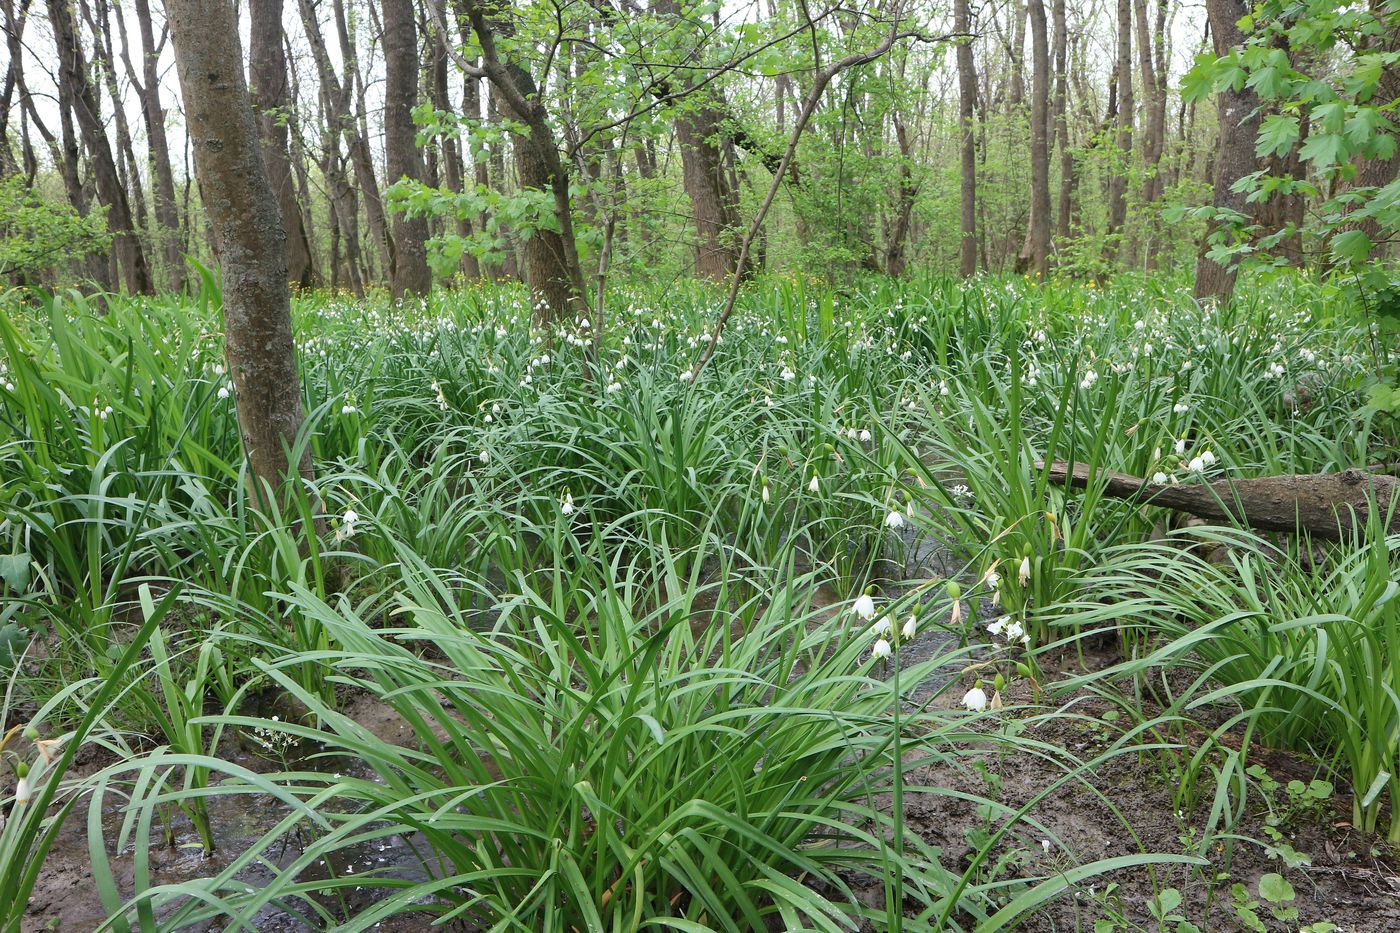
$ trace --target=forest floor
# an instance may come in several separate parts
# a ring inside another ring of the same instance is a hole
[[[1166,780],[1154,758],[1130,749],[1070,778],[1055,749],[1088,763],[1110,751],[1122,725],[1113,704],[1088,690],[1057,696],[1049,706],[1024,680],[1008,690],[1001,724],[1026,740],[965,764],[913,767],[906,776],[905,827],[942,852],[945,866],[961,872],[1009,814],[1026,808],[1025,817],[993,847],[976,876],[1004,884],[1008,902],[1021,890],[1018,880],[1065,872],[1067,892],[1015,924],[1025,931],[1182,931],[1173,915],[1206,932],[1245,930],[1378,933],[1400,930],[1400,853],[1381,839],[1356,832],[1347,820],[1351,799],[1340,795],[1300,804],[1283,789],[1290,780],[1308,781],[1325,773],[1322,765],[1260,747],[1250,754],[1279,784],[1273,807],[1249,807],[1228,837],[1215,837],[1205,855],[1210,866],[1163,865],[1116,870],[1076,884],[1071,871],[1082,864],[1141,853],[1195,853],[1210,801],[1202,800],[1191,814],[1176,810],[1176,782]],[[110,859],[119,888],[129,891],[137,871],[150,871],[149,885],[181,883],[220,870],[278,822],[287,811],[271,798],[211,797],[218,851],[205,859],[189,821],[174,813],[174,844],[138,854],[127,850]],[[60,834],[32,896],[24,930],[91,933],[108,915],[93,879],[82,803]],[[257,738],[242,734],[225,744],[224,757],[251,770],[271,771],[293,762],[320,770],[357,771],[355,762],[287,747],[272,755]],[[427,878],[414,838],[399,837],[350,851],[335,873],[385,871],[407,878]],[[394,711],[367,694],[344,697],[343,712],[382,740],[407,744],[413,735]],[[1274,906],[1259,899],[1260,878],[1284,870],[1285,857],[1297,898]],[[259,917],[257,930],[268,933],[316,928],[268,907]],[[882,881],[852,876],[846,879],[861,900],[874,907],[883,903]],[[1106,668],[1118,660],[1115,648],[1074,656],[1073,667]],[[373,929],[405,932],[427,928],[428,915],[401,915]],[[112,756],[92,748],[74,774],[91,774],[111,763]],[[124,814],[114,803],[101,814],[108,840],[115,838]],[[278,868],[290,866],[300,851],[293,842],[281,851]],[[911,647],[934,651],[946,636],[932,634]],[[251,885],[267,878],[267,870],[253,866],[244,876]],[[307,881],[327,875],[327,866],[315,865],[301,876]],[[946,692],[931,702],[947,705],[957,700]],[[1223,744],[1239,743],[1235,732],[1225,731]],[[1001,813],[989,813],[985,800],[995,801]],[[362,903],[324,906],[365,908],[370,895]],[[1170,919],[1159,926],[1153,909]],[[270,711],[283,704],[265,699]],[[888,813],[891,801],[877,802]]]

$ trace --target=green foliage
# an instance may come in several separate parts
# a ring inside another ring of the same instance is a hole
[[[26,186],[23,176],[13,175],[0,180],[0,276],[28,283],[60,264],[106,249],[110,240],[101,209],[94,209],[82,217],[69,204],[46,198],[37,191]]]

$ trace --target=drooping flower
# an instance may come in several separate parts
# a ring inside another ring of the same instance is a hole
[[[867,593],[862,593],[855,601],[852,608],[854,613],[861,619],[868,621],[874,617],[875,613],[875,606],[873,598]]]
[[[1152,481],[1155,484],[1162,484],[1166,483],[1168,479],[1167,474],[1159,471],[1153,474]]]
[[[820,486],[818,475],[814,473],[808,485],[809,491],[814,494],[819,492]]]
[[[1018,582],[1023,589],[1029,584],[1031,573],[1031,563],[1029,555],[1023,557],[1018,569]]]
[[[570,492],[566,491],[561,502],[560,510],[563,515],[567,516],[573,514],[575,507],[573,498]]]
[[[904,522],[904,517],[900,511],[896,509],[890,511],[887,516],[884,523],[887,528],[893,529],[897,529],[903,526]]]
[[[27,804],[32,798],[32,789],[27,776],[19,778],[16,786],[15,795],[15,801],[16,805]]]
[[[892,619],[887,615],[882,617],[873,624],[871,628],[871,633],[880,637],[887,637],[892,634],[893,628]]]
[[[901,629],[901,637],[905,640],[910,640],[915,637],[917,630],[917,617],[912,615],[905,620]]]
[[[979,686],[975,686],[966,692],[962,700],[962,705],[969,710],[973,712],[979,712],[987,708],[988,702],[988,697],[984,690]]]
[[[891,656],[892,650],[890,642],[884,638],[878,638],[872,647],[871,652],[873,658],[878,659],[886,659]]]
[[[1205,466],[1208,467],[1213,466],[1217,462],[1216,457],[1211,450],[1207,449],[1200,454],[1200,459]]]
[[[1188,464],[1188,470],[1197,473],[1202,472],[1206,469],[1206,465],[1204,461],[1199,455],[1191,459]]]

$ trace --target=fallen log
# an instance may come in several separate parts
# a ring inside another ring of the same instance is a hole
[[[1296,533],[1301,528],[1317,536],[1337,541],[1350,536],[1356,525],[1364,527],[1372,501],[1388,519],[1388,532],[1400,534],[1400,508],[1391,508],[1400,492],[1400,478],[1352,468],[1336,474],[1300,474],[1162,485],[1127,474],[1099,471],[1094,480],[1103,483],[1105,496],[1175,510],[1213,521],[1227,521],[1260,530]],[[1072,488],[1085,488],[1091,479],[1088,465],[1055,461],[1049,464],[1049,481]]]

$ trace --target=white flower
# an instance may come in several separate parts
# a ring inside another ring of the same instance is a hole
[[[867,621],[873,618],[875,614],[875,605],[872,597],[868,594],[861,594],[856,600],[853,606],[853,611],[858,617]]]
[[[859,434],[859,440],[862,442],[870,442],[872,439],[872,433],[867,429],[862,429]]]
[[[906,640],[910,640],[915,637],[917,629],[917,617],[912,615],[906,619],[901,629],[901,637]]]
[[[966,692],[962,700],[962,705],[969,710],[975,712],[979,712],[987,708],[988,703],[988,699],[987,695],[983,689],[979,687],[974,687]]]
[[[995,636],[999,636],[1003,634],[1007,624],[1010,621],[1008,616],[1002,616],[988,623],[986,627],[989,633]]]
[[[217,397],[221,400],[227,399],[230,395],[230,391],[229,387],[225,385],[220,387],[217,392]]]
[[[1206,465],[1201,457],[1198,456],[1191,459],[1188,464],[1188,470],[1192,472],[1202,472],[1206,469]]]
[[[1025,556],[1019,566],[1018,571],[1018,581],[1023,588],[1027,586],[1029,582],[1031,574],[1031,562],[1029,556]]]
[[[347,415],[355,413],[359,410],[357,407],[348,403],[342,406],[341,411],[341,415]]]
[[[761,499],[764,504],[768,504],[770,501],[770,491],[769,486],[765,483],[762,488],[761,493]]]
[[[780,375],[784,381],[791,381],[796,378],[794,371],[785,366]]]
[[[896,510],[892,510],[888,514],[885,520],[885,527],[892,529],[896,529],[900,527],[904,524],[904,518],[900,511]]]
[[[1186,446],[1186,440],[1182,438],[1176,440],[1174,446],[1174,452],[1179,456],[1184,455]]]
[[[690,383],[693,379],[693,374],[690,370],[686,370],[681,372],[677,379],[683,383]]]
[[[347,525],[353,525],[358,522],[359,518],[358,514],[353,510],[347,510],[342,517],[342,521]]]
[[[1167,482],[1168,478],[1164,472],[1159,472],[1153,473],[1152,480],[1153,484],[1163,484]]]
[[[489,451],[483,449],[478,456],[478,461],[483,464],[489,463],[490,457]]]
[[[32,795],[30,783],[27,777],[21,777],[17,783],[15,793],[15,802],[17,805],[30,803]]]
[[[1215,465],[1216,461],[1216,458],[1212,451],[1207,449],[1200,454],[1200,458],[1203,464],[1208,467]]]
[[[819,492],[820,485],[819,482],[819,477],[815,474],[813,474],[809,483],[808,486],[810,492],[815,493]]]
[[[872,625],[871,629],[871,633],[880,637],[887,637],[893,632],[893,624],[889,616],[883,616]]]
[[[1090,389],[1099,378],[1096,371],[1091,369],[1086,371],[1080,381],[1079,386],[1082,389]]]
[[[871,651],[872,657],[878,659],[885,659],[890,657],[892,653],[890,642],[884,638],[880,638],[873,645]]]
[[[1178,402],[1173,407],[1173,412],[1179,414],[1188,412],[1190,410],[1190,406],[1183,402]]]
[[[565,491],[561,504],[561,513],[567,516],[573,514],[575,507],[571,493]]]
[[[1022,640],[1026,637],[1021,622],[1013,620],[1008,623],[1005,628],[1005,636],[1007,641],[1013,641]]]

